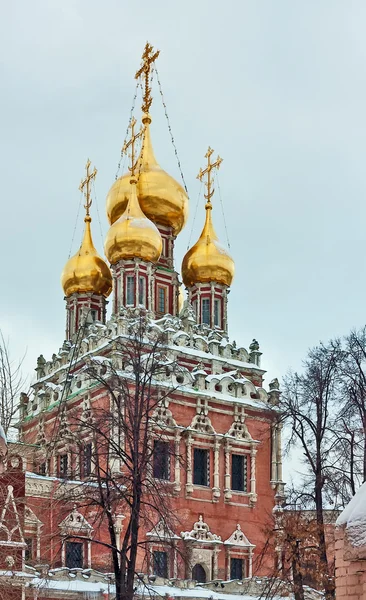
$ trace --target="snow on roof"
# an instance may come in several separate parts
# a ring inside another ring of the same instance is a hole
[[[338,526],[346,525],[349,542],[355,547],[366,546],[366,481],[359,489],[346,507],[337,519],[336,524]]]

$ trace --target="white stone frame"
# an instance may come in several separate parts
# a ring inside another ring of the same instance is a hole
[[[218,555],[221,550],[222,541],[220,536],[212,533],[208,525],[203,520],[202,514],[200,514],[199,519],[194,525],[192,531],[181,532],[181,537],[186,544],[188,557],[188,567],[190,575],[195,564],[200,564],[204,569],[209,580],[217,579],[218,573]]]
[[[72,541],[72,538],[82,543],[86,541],[87,547],[87,567],[91,569],[91,547],[93,527],[92,527],[81,513],[77,511],[76,504],[73,510],[59,525],[62,542],[61,555],[62,565],[65,566],[66,558],[66,541]]]
[[[241,529],[240,524],[237,524],[236,528],[229,538],[224,541],[226,562],[226,576],[228,581],[230,579],[231,569],[231,558],[241,558],[245,560],[248,559],[248,572],[247,576],[251,579],[252,575],[253,552],[256,545],[251,544]]]
[[[43,523],[38,518],[29,506],[25,506],[24,513],[24,537],[27,538],[31,536],[32,538],[36,537],[36,559],[39,563],[41,556],[41,528],[43,527]]]
[[[178,566],[177,543],[181,538],[174,533],[166,524],[162,518],[153,529],[145,535],[149,541],[148,547],[149,549],[149,574],[153,575],[153,554],[154,550],[167,552],[168,556],[168,578],[172,577],[177,578],[178,576]],[[173,574],[171,574],[171,552],[168,551],[173,549]]]

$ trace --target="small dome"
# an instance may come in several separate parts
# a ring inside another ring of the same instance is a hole
[[[79,250],[74,256],[69,259],[64,268],[61,278],[61,283],[66,297],[70,296],[74,293],[93,292],[106,297],[111,293],[112,287],[112,276],[109,268],[105,261],[98,254],[93,244],[91,233],[91,218],[88,214],[85,218],[85,229],[82,243]]]
[[[139,178],[138,176],[137,191],[138,199],[142,210],[149,219],[155,223],[172,227],[175,236],[183,229],[188,217],[188,197],[180,184],[160,167],[155,158],[150,135],[150,127],[151,119],[148,114],[144,114],[143,121],[145,128],[144,139],[138,164]],[[106,204],[108,221],[112,224],[126,211],[130,190],[130,174],[127,173],[118,179],[113,185],[108,194]]]
[[[233,260],[226,249],[219,242],[217,236],[213,227],[211,215],[212,205],[209,200],[205,205],[206,211],[206,221],[200,237],[194,246],[185,254],[182,264],[182,276],[184,284],[189,287],[196,283],[210,282],[214,281],[230,287],[232,282],[235,268]]]
[[[157,262],[162,252],[162,241],[161,236],[157,228],[145,215],[141,209],[137,198],[136,187],[136,179],[131,179],[130,175],[130,184],[129,199],[126,210],[111,226],[107,234],[105,242],[105,254],[112,265],[123,259],[140,258],[145,261],[150,262]]]

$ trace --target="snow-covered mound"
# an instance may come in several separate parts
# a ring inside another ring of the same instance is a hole
[[[336,524],[338,526],[346,525],[346,528],[348,539],[352,546],[357,547],[366,546],[366,481],[359,489],[346,507],[337,519]]]

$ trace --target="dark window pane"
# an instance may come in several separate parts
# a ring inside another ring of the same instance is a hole
[[[231,558],[230,563],[230,578],[233,579],[239,579],[239,580],[243,579],[243,559],[233,558]]]
[[[193,484],[199,485],[208,486],[208,451],[203,449],[194,448],[194,459],[193,480]]]
[[[82,473],[83,477],[86,477],[90,475],[92,470],[92,445],[93,444],[89,443],[84,446],[83,451],[83,458]]]
[[[155,575],[165,578],[168,578],[168,556],[167,552],[161,551],[153,551],[153,571]]]
[[[61,478],[65,478],[67,477],[68,465],[68,455],[66,454],[64,454],[59,456],[59,477]]]
[[[209,324],[210,324],[210,300],[208,299],[202,299],[202,323]]]
[[[215,299],[214,302],[214,325],[219,327],[221,319],[220,310],[220,301],[219,299]]]
[[[145,284],[145,278],[143,277],[139,277],[139,305],[145,306],[146,304]]]
[[[33,539],[31,538],[25,538],[26,547],[25,550],[25,561],[28,562],[32,560],[33,556]]]
[[[39,465],[39,474],[42,475],[46,475],[46,463],[44,462]]]
[[[83,568],[83,547],[82,543],[76,542],[66,542],[66,566],[69,568]]]
[[[132,276],[127,276],[126,281],[126,304],[129,305],[133,305],[134,303],[135,286],[134,285],[134,277]]]
[[[159,287],[158,290],[158,312],[163,313],[167,312],[166,311],[166,289],[162,287]]]
[[[169,443],[162,441],[154,441],[153,458],[153,474],[155,478],[166,480],[169,480],[170,476],[169,471]]]
[[[242,491],[246,491],[246,464],[247,464],[245,455],[238,455],[232,454],[232,490]]]

